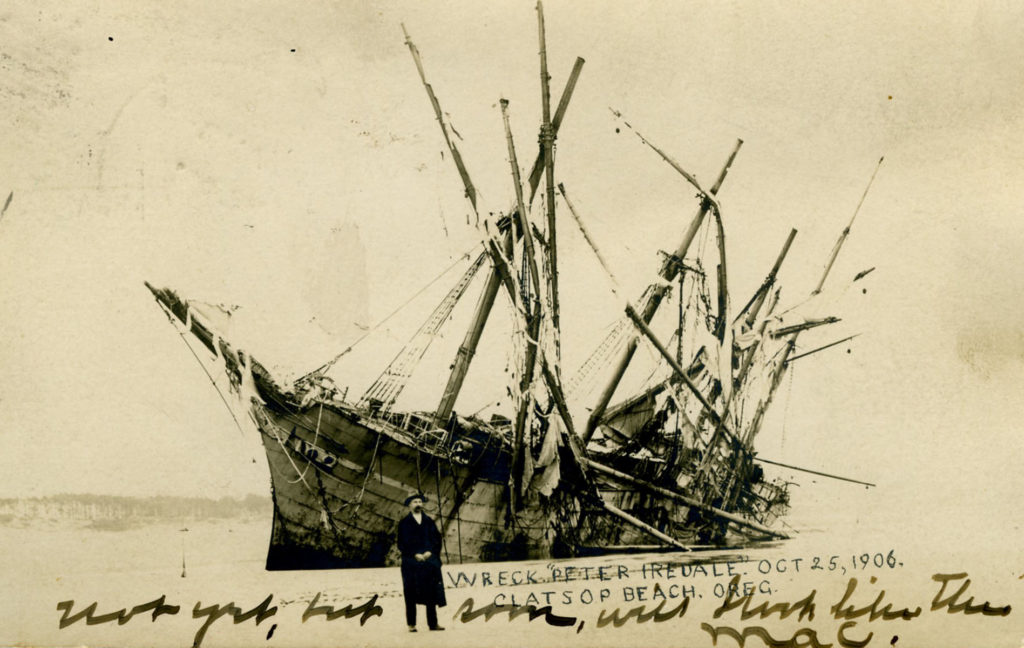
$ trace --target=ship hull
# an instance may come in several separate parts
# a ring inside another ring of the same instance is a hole
[[[396,524],[407,512],[403,499],[412,491],[425,493],[428,512],[437,522],[443,538],[444,561],[453,563],[540,558],[558,554],[558,531],[544,507],[537,502],[510,518],[508,500],[509,451],[492,430],[462,429],[455,432],[415,433],[385,419],[368,417],[349,407],[321,404],[290,412],[253,403],[253,412],[267,456],[272,481],[274,523],[266,567],[271,570],[394,566],[400,560],[394,545]]]

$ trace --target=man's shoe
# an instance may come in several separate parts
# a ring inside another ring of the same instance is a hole
[[[445,629],[444,627],[440,626],[436,626],[428,628],[431,631],[444,631]]]
[[[417,632],[417,630],[415,626],[408,626],[409,633],[410,632]]]

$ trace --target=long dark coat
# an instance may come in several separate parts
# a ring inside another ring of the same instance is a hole
[[[403,592],[406,600],[419,604],[434,605],[441,607],[447,605],[442,578],[440,554],[442,547],[441,536],[434,521],[424,513],[421,522],[417,523],[411,513],[398,522],[397,535],[397,544],[402,556],[401,571],[403,582]],[[424,561],[416,561],[415,554],[431,551],[431,557]]]

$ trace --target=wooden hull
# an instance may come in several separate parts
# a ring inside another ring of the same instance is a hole
[[[370,418],[354,409],[336,405],[315,405],[300,411],[286,412],[253,402],[252,409],[267,455],[273,487],[274,524],[266,567],[272,570],[365,567],[395,565],[400,560],[394,545],[396,524],[407,512],[403,499],[414,490],[427,495],[427,511],[438,524],[443,536],[444,562],[453,563],[541,558],[558,554],[560,530],[539,501],[510,519],[508,513],[509,448],[497,432],[486,428],[461,429],[457,432],[415,433],[381,418]]]

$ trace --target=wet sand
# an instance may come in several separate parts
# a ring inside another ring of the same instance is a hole
[[[0,645],[73,646],[190,646],[206,618],[193,618],[193,607],[233,603],[246,612],[269,596],[279,610],[256,625],[254,618],[235,624],[229,616],[211,623],[202,646],[523,646],[714,645],[702,622],[735,627],[762,625],[779,638],[788,638],[801,627],[815,629],[820,643],[836,643],[839,624],[828,609],[840,599],[850,577],[858,577],[858,590],[849,603],[868,606],[883,588],[894,609],[923,607],[920,617],[910,621],[859,621],[847,634],[858,641],[873,631],[870,646],[906,646],[1019,646],[1024,633],[1024,607],[1005,617],[967,616],[927,610],[938,588],[933,573],[969,571],[976,602],[1019,603],[1023,589],[1021,554],[994,555],[993,550],[1007,539],[971,520],[940,536],[909,527],[866,522],[854,511],[825,506],[789,521],[801,531],[793,539],[756,547],[689,553],[618,555],[569,560],[461,565],[448,563],[444,568],[449,605],[441,610],[442,633],[426,632],[425,622],[414,636],[406,631],[398,568],[267,573],[263,568],[270,518],[148,523],[118,531],[80,522],[15,521],[0,527],[0,562],[8,585],[0,595]],[[796,602],[814,592],[815,616],[740,620],[739,609],[713,618],[733,574],[757,593],[753,602]],[[181,611],[153,620],[147,612],[122,625],[112,622],[89,626],[83,619],[60,630],[57,603],[74,599],[72,615],[97,601],[96,615],[156,600],[161,596]],[[567,628],[522,616],[511,621],[506,613],[464,623],[452,617],[469,597],[477,609],[492,603],[551,603],[553,614],[577,619]],[[301,618],[318,592],[318,605],[359,606],[375,596],[382,613],[360,626],[359,619]],[[662,603],[661,613],[677,610],[686,595],[692,599],[685,613],[665,620],[597,627],[600,615],[644,605],[648,612]],[[736,646],[735,640],[720,636],[718,646]],[[976,541],[956,543],[958,533]],[[752,638],[747,645],[764,645]]]

